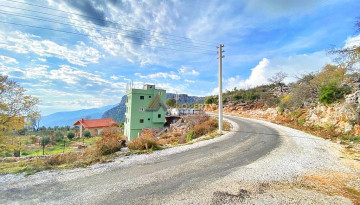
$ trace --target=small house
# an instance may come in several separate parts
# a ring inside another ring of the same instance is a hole
[[[83,119],[79,120],[74,123],[74,126],[79,126],[80,130],[80,136],[83,136],[83,132],[86,131],[90,131],[91,135],[91,136],[95,136],[100,135],[101,132],[106,129],[117,128],[119,127],[119,124],[112,119],[110,118],[108,119]]]

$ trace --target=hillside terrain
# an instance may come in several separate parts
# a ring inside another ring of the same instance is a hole
[[[346,69],[332,65],[326,65],[320,72],[308,74],[299,78],[297,82],[291,83],[287,85],[282,83],[259,86],[254,88],[244,90],[240,89],[226,92],[223,96],[224,106],[224,113],[259,119],[263,119],[305,131],[341,144],[354,151],[360,152],[360,105],[359,101],[360,95],[360,81],[359,74],[355,72],[347,72]],[[206,99],[206,103],[214,105],[208,111],[217,111],[217,97],[213,96]],[[353,156],[360,161],[360,155],[357,154]]]

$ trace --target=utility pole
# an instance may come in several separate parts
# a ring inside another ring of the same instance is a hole
[[[219,62],[219,71],[218,75],[219,87],[218,107],[219,113],[219,132],[222,132],[223,128],[223,109],[222,92],[222,58],[226,57],[221,54],[224,52],[222,49],[224,46],[225,45],[219,44],[218,49],[219,58],[218,56]]]

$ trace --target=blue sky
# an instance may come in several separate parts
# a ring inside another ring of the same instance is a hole
[[[29,94],[39,97],[41,101],[39,107],[43,115],[59,111],[73,110],[98,107],[118,103],[125,92],[127,83],[132,80],[137,87],[147,83],[153,83],[169,92],[176,92],[202,96],[217,93],[217,65],[216,46],[220,43],[225,45],[223,68],[224,89],[247,88],[267,83],[267,79],[279,71],[288,73],[287,83],[293,81],[297,75],[318,71],[327,63],[332,63],[332,57],[327,54],[327,50],[334,47],[340,48],[360,44],[360,35],[356,31],[355,23],[360,16],[360,2],[356,0],[338,0],[318,1],[314,0],[222,1],[191,1],[169,0],[165,1],[151,0],[111,0],[107,1],[93,0],[72,1],[68,0],[0,0],[0,73],[7,75],[27,89]]]

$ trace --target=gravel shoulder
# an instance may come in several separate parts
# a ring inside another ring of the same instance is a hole
[[[333,172],[357,176],[359,169],[352,167],[342,161],[342,147],[336,144],[291,128],[263,121],[230,116],[225,117],[233,125],[233,130],[220,137],[187,145],[154,152],[155,153],[116,158],[116,162],[105,164],[99,164],[86,168],[58,171],[45,171],[26,177],[22,175],[6,175],[0,176],[0,204],[61,204],[65,203],[106,204],[120,203],[127,204],[229,204],[235,203],[256,204],[287,204],[312,203],[351,204],[350,199],[335,194],[331,196],[321,192],[309,189],[298,188],[299,178],[311,174]],[[48,193],[46,198],[43,193]]]

